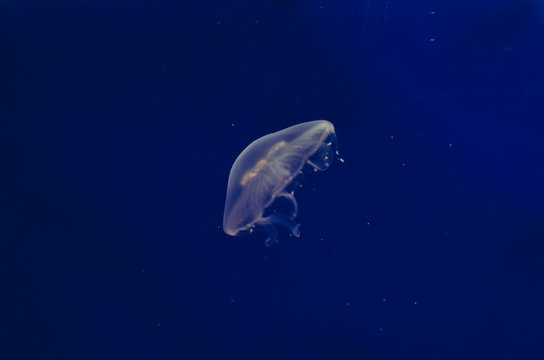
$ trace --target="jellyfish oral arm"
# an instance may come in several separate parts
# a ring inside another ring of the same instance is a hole
[[[293,192],[287,193],[289,192],[284,192],[277,196],[279,197],[283,197],[287,200],[288,200],[291,205],[293,209],[292,210],[291,217],[294,218],[297,216],[298,212],[298,205],[293,193]]]
[[[270,246],[271,246],[277,242],[277,231],[273,224],[271,223],[264,223],[262,224],[262,228],[265,232],[266,230],[267,235],[266,239],[264,241],[265,246],[269,247]]]
[[[296,223],[293,219],[284,214],[280,213],[273,213],[268,216],[263,218],[258,223],[263,226],[267,233],[267,237],[265,240],[265,245],[270,246],[277,242],[277,231],[273,225],[278,225],[283,227],[296,237],[300,237],[300,232],[299,228],[300,224]]]

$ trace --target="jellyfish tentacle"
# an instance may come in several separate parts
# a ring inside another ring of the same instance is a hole
[[[333,144],[329,143],[323,143],[307,161],[307,163],[313,167],[315,172],[320,170],[323,171],[329,168],[330,165],[333,160],[334,156],[333,147],[332,149]]]
[[[322,166],[313,162],[314,161],[308,160],[307,159],[308,164],[310,164],[314,169],[316,172],[319,168],[319,170],[322,170]]]
[[[336,156],[341,163],[344,163],[345,160],[341,157],[339,152],[338,145],[338,141],[336,136],[337,135],[333,133],[332,136],[332,140],[328,145],[333,147],[334,151],[334,152],[336,155]]]

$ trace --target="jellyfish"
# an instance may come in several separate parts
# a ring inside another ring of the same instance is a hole
[[[308,169],[316,172],[326,170],[333,160],[334,154],[338,155],[337,142],[333,124],[325,120],[316,120],[295,125],[280,131],[269,134],[254,141],[242,151],[233,164],[229,175],[223,223],[223,229],[226,234],[233,236],[247,235],[257,228],[262,229],[266,232],[265,246],[269,246],[277,242],[277,231],[275,226],[283,227],[296,237],[300,236],[299,224],[295,222],[299,208],[293,192],[301,177]],[[278,198],[285,198],[290,205],[288,214],[275,211],[267,211]]]

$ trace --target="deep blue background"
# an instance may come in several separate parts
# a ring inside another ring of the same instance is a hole
[[[543,359],[544,313],[544,149],[544,4],[537,0],[430,1],[373,0],[131,1],[5,1],[0,2],[0,97],[2,172],[0,227],[0,359]],[[298,240],[281,231],[278,245],[264,248],[262,235],[234,239],[224,234],[221,227],[228,174],[234,159],[252,140],[295,123],[326,118],[335,124],[345,165],[336,161],[328,171],[308,177],[296,194],[300,207],[301,236]]]

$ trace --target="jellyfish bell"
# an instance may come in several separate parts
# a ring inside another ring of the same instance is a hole
[[[234,162],[229,175],[223,225],[224,232],[232,236],[246,235],[258,228],[264,229],[267,234],[265,245],[269,246],[276,242],[277,236],[276,225],[284,227],[294,236],[300,237],[299,225],[294,220],[298,211],[298,206],[294,194],[294,188],[305,167],[320,171],[326,170],[333,160],[335,152],[338,156],[336,137],[333,124],[325,120],[316,120],[295,125],[274,133],[259,138],[246,147]],[[283,198],[289,202],[291,209],[288,214],[267,211],[278,198]]]

